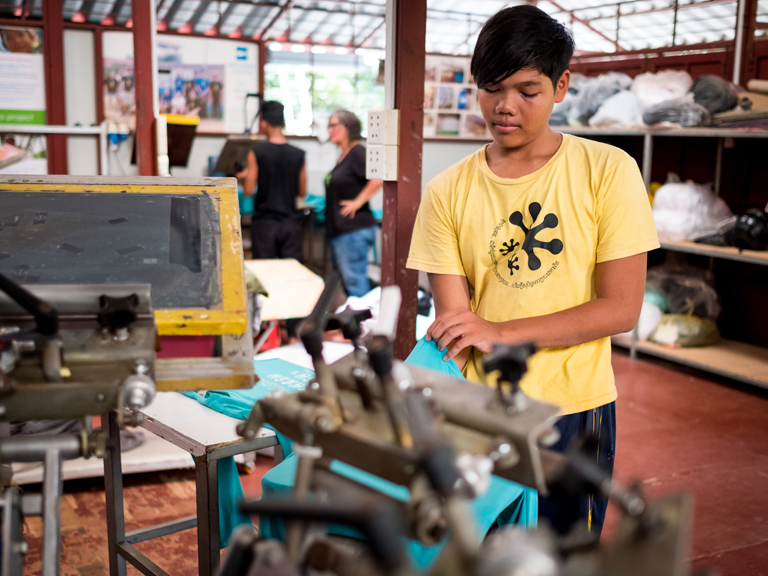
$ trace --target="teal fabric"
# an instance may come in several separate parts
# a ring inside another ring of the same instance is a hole
[[[183,394],[218,412],[239,420],[246,420],[254,404],[270,392],[280,388],[289,393],[303,390],[314,372],[283,360],[273,359],[254,361],[254,369],[260,380],[252,389],[193,392],[180,392]],[[239,512],[237,502],[244,499],[244,494],[233,456],[218,460],[219,525],[221,548],[227,547],[232,534],[239,525],[253,525],[250,517]],[[291,453],[291,442],[278,433],[277,438],[286,455]]]
[[[517,524],[526,527],[536,527],[538,512],[538,497],[536,491],[493,475],[489,490],[481,497],[472,501],[471,506],[476,524],[481,533],[485,534],[495,525]],[[442,372],[463,380],[463,376],[453,360],[447,362],[442,359],[444,353],[439,351],[435,343],[421,339],[407,359],[406,363]],[[403,502],[410,497],[407,487],[393,484],[342,462],[333,461],[331,469],[335,472]],[[267,472],[262,480],[263,497],[287,497],[292,490],[298,458],[292,454],[284,462]],[[442,549],[444,542],[432,547],[426,547],[413,540],[406,540],[413,565],[419,570],[426,571],[431,567]],[[280,519],[262,516],[259,520],[259,535],[266,538],[285,539],[285,525]],[[339,526],[331,526],[330,532],[351,537],[360,537],[355,531]]]
[[[310,193],[304,200],[304,204],[314,207],[316,225],[320,227],[324,226],[325,222],[325,215],[326,201],[325,196],[319,196]]]
[[[237,506],[238,502],[244,500],[244,494],[238,471],[233,456],[217,460],[218,479],[220,548],[227,547],[232,534],[241,525],[253,526],[250,516],[240,512]]]
[[[242,186],[238,186],[238,195],[240,214],[253,214],[254,206],[255,190],[253,195],[249,197],[244,194],[243,191]]]
[[[438,350],[436,342],[432,341],[428,341],[423,338],[418,341],[405,363],[415,366],[430,369],[460,379],[465,379],[463,375],[453,360],[446,361],[442,359],[445,353]]]

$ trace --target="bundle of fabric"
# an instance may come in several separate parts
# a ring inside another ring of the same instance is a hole
[[[694,102],[694,95],[690,93],[679,98],[668,100],[662,102],[651,106],[644,111],[642,119],[644,123],[648,125],[656,125],[664,123],[671,123],[686,127],[708,126],[711,122],[711,116],[709,111],[703,106]]]
[[[597,111],[589,120],[589,125],[593,127],[603,127],[607,126],[624,127],[633,127],[642,123],[643,107],[637,96],[629,91],[625,90],[616,93],[605,101]]]
[[[646,293],[655,294],[660,309],[664,312],[650,333],[649,339],[659,344],[684,347],[709,345],[717,342],[720,338],[716,323],[722,309],[719,296],[714,287],[714,278],[712,273],[706,269],[690,266],[665,265],[652,267],[647,274]]]
[[[628,89],[633,81],[630,77],[622,73],[611,72],[597,77],[585,77],[578,83],[577,92],[568,112],[569,124],[574,125],[585,125],[603,104],[607,100],[616,93]]]
[[[663,102],[683,97],[690,89],[693,83],[691,76],[686,71],[672,70],[663,70],[656,73],[644,73],[639,75],[632,80],[631,90],[639,99],[644,108],[649,108]]]
[[[724,112],[734,109],[738,103],[738,99],[736,87],[731,83],[718,76],[712,75],[705,75],[697,78],[693,83],[691,87],[695,103],[704,107],[712,114]]]

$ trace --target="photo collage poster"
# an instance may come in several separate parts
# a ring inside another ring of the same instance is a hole
[[[41,28],[2,25],[0,29],[0,124],[13,125],[46,125],[46,101],[43,34]],[[16,134],[7,132],[0,135],[0,173],[21,174],[48,174],[47,150],[47,136],[40,134]]]
[[[490,134],[477,104],[477,88],[469,70],[470,59],[466,57],[435,56],[427,55],[425,68],[424,137],[451,138],[474,138],[482,140],[490,140]]]
[[[158,62],[157,93],[160,113],[198,117],[200,121],[197,129],[198,133],[243,133],[247,123],[244,110],[246,94],[258,92],[258,57],[256,44],[229,40],[165,35],[159,34],[156,53]],[[131,131],[135,126],[135,91],[132,35],[128,32],[111,31],[103,33],[105,117],[126,124]]]

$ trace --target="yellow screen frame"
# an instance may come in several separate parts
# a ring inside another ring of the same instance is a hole
[[[241,228],[237,188],[234,179],[215,179],[218,185],[204,184],[201,178],[199,184],[183,183],[169,179],[167,184],[157,184],[158,178],[151,178],[155,184],[136,184],[137,177],[125,178],[135,183],[117,184],[50,183],[31,178],[18,182],[2,181],[0,187],[3,191],[81,193],[137,193],[173,195],[219,195],[219,221],[221,233],[220,245],[221,251],[221,278],[222,300],[221,309],[213,310],[199,308],[155,310],[155,319],[159,335],[177,335],[192,336],[232,334],[237,335],[246,333],[248,323],[247,298],[244,278]],[[232,180],[232,185],[221,185],[223,180]],[[83,176],[82,180],[94,180]]]

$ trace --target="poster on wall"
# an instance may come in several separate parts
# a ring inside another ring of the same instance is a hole
[[[45,80],[42,29],[0,26],[0,124],[46,124]]]
[[[196,116],[200,118],[198,133],[242,133],[246,126],[244,107],[246,94],[257,92],[257,49],[255,44],[220,39],[158,35],[156,56],[158,61],[157,94],[160,113]],[[135,100],[132,33],[127,32],[105,32],[103,37],[105,118],[127,123],[132,130],[135,124]]]
[[[424,137],[450,137],[473,138],[484,140],[490,139],[490,135],[477,103],[477,89],[469,70],[469,58],[427,55],[425,71],[424,124]]]

